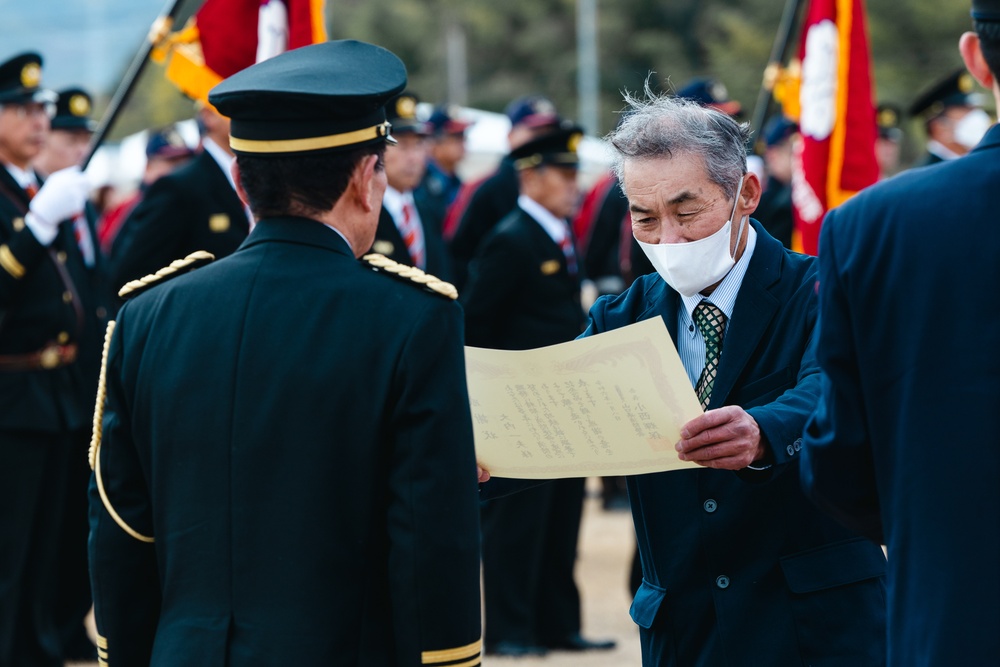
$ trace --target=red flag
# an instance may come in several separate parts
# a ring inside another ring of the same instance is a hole
[[[864,0],[811,0],[803,29],[799,52],[801,62],[800,115],[799,122],[802,139],[798,147],[792,189],[794,220],[793,249],[813,255],[817,254],[819,233],[823,215],[878,179],[878,168],[874,151],[876,132],[873,89]]]
[[[223,79],[255,63],[287,50],[327,40],[324,12],[325,0],[205,0],[201,8],[180,31],[167,35],[165,30],[160,31],[152,57],[157,62],[168,61],[166,76],[188,96],[206,103],[208,92]]]

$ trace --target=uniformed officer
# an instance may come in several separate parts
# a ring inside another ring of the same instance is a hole
[[[982,108],[984,96],[975,90],[975,79],[963,68],[953,72],[922,93],[912,104],[909,110],[910,115],[922,121],[927,133],[926,153],[914,166],[923,166],[961,157],[977,145],[993,122]]]
[[[220,258],[233,252],[245,239],[249,231],[249,217],[236,193],[231,170],[233,155],[228,144],[230,120],[209,106],[198,103],[197,119],[202,135],[202,152],[187,165],[153,183],[121,228],[110,256],[110,281],[115,290],[129,281],[151,273],[174,259],[198,250],[205,250]]]
[[[0,665],[63,665],[54,612],[60,532],[73,458],[83,456],[94,393],[87,385],[80,361],[88,317],[83,297],[90,276],[70,220],[83,210],[88,183],[77,167],[54,172],[45,183],[30,165],[45,145],[56,98],[53,92],[41,89],[41,56],[26,52],[0,64],[0,312],[0,455],[4,458],[0,471]]]
[[[377,255],[358,260],[372,245],[386,179],[381,162],[390,135],[383,105],[406,86],[404,65],[386,49],[355,41],[332,41],[292,50],[244,70],[215,87],[208,100],[232,120],[230,144],[237,154],[236,181],[258,222],[245,244],[228,258],[157,285],[202,260],[197,254],[129,287],[149,290],[124,303],[109,341],[105,381],[100,392],[104,429],[93,453],[91,563],[101,655],[111,665],[196,666],[300,665],[471,666],[480,664],[479,524],[471,419],[465,379],[461,314],[452,285]]]
[[[375,241],[372,250],[401,263],[417,267],[447,280],[451,279],[450,263],[441,230],[445,210],[440,203],[418,187],[425,173],[429,125],[417,117],[418,98],[413,93],[404,93],[390,100],[386,107],[387,120],[391,123],[397,144],[387,147],[385,158],[385,171],[387,183]]]
[[[464,185],[456,200],[448,211],[444,227],[446,237],[450,235],[449,249],[453,262],[457,283],[460,288],[464,285],[469,264],[483,238],[495,227],[497,223],[515,208],[519,192],[518,180],[511,156],[507,154],[501,161],[496,171],[485,179]],[[530,95],[513,100],[505,110],[511,126],[508,136],[509,148],[513,151],[534,139],[548,133],[560,125],[561,120],[553,103],[542,95]]]
[[[72,459],[70,475],[67,485],[64,525],[60,532],[57,613],[57,622],[66,660],[96,660],[96,650],[86,632],[83,620],[92,606],[86,548],[88,529],[86,492],[90,471],[84,455],[90,434],[85,432]],[[89,201],[81,214],[72,220],[74,235],[87,268],[87,281],[77,285],[84,312],[84,327],[80,337],[78,359],[86,384],[84,397],[88,405],[92,401],[97,384],[103,335],[106,323],[109,297],[106,285],[106,268],[97,238],[97,212]],[[44,177],[62,169],[81,163],[87,152],[96,123],[91,116],[93,108],[91,96],[81,88],[73,87],[59,91],[50,130],[44,147],[32,163],[36,172]]]
[[[456,198],[463,182],[456,171],[466,154],[466,132],[473,122],[461,118],[459,108],[454,105],[443,105],[436,108],[429,117],[427,122],[430,132],[426,173],[420,187],[430,197],[438,201],[440,205],[445,211]]]
[[[879,104],[876,110],[876,120],[877,132],[875,146],[875,155],[879,166],[880,180],[893,175],[900,170],[900,160],[901,150],[904,134],[901,126],[902,114],[898,106],[891,103],[885,102]]]

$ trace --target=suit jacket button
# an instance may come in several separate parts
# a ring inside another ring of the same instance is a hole
[[[800,451],[802,442],[802,438],[799,438],[794,441],[793,445],[795,452]]]
[[[704,502],[703,506],[705,511],[709,513],[715,512],[717,508],[717,502],[713,499],[709,499]]]
[[[717,576],[716,583],[717,587],[721,589],[725,589],[729,587],[730,581],[728,577],[724,575]]]
[[[786,450],[789,456],[795,455],[794,454],[796,450],[793,446],[793,445],[789,444],[786,448]]]

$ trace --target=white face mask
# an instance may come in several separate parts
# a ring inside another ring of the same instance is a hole
[[[636,239],[639,245],[658,273],[671,287],[684,296],[693,296],[708,287],[722,280],[735,265],[735,259],[730,253],[731,227],[738,203],[743,181],[741,176],[737,189],[737,194],[729,220],[715,233],[700,240],[684,243],[671,243],[649,244]],[[746,215],[740,219],[736,248],[740,245]]]
[[[992,120],[988,114],[982,109],[974,109],[961,118],[955,125],[954,132],[955,141],[970,150],[974,148],[980,141],[986,133],[992,124]]]

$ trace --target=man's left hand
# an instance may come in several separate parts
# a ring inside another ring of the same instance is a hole
[[[715,410],[711,410],[685,424],[681,430],[681,439],[675,446],[681,460],[694,462],[705,467],[730,470],[740,470],[763,458],[765,453],[758,424],[748,413],[738,406],[727,406]]]

